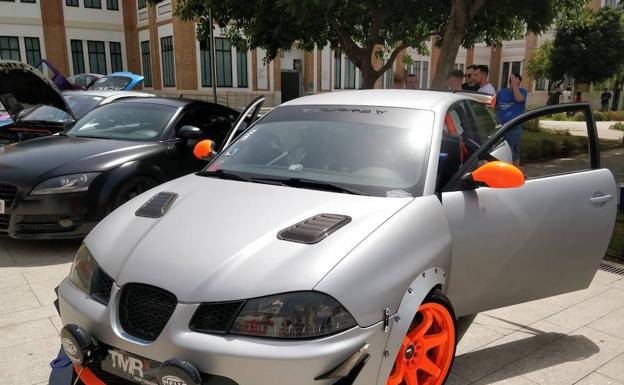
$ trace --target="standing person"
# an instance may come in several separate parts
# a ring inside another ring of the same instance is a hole
[[[405,80],[405,88],[410,89],[419,89],[419,81],[418,77],[414,74],[408,74]]]
[[[474,78],[474,71],[476,70],[477,66],[475,65],[471,65],[466,68],[466,74],[464,75],[465,81],[463,85],[462,83],[462,88],[463,90],[472,91],[478,91],[480,87],[475,83]]]
[[[449,74],[447,78],[447,82],[448,84],[449,90],[454,91],[460,91],[464,88],[463,87],[462,83],[464,76],[463,72],[460,70],[454,70],[449,73]]]
[[[582,102],[582,92],[580,91],[579,90],[576,94],[574,101],[575,103],[579,103]]]
[[[572,94],[571,87],[566,87],[565,91],[563,93],[563,101],[564,103],[568,103],[572,102]]]
[[[605,87],[603,92],[600,97],[601,105],[601,112],[607,112],[608,110],[609,103],[612,96],[612,94],[607,90],[609,89]]]
[[[510,75],[508,88],[502,89],[496,97],[496,113],[501,123],[505,124],[526,111],[526,100],[528,96],[528,92],[526,88],[521,87],[522,78],[519,73],[514,73]],[[512,150],[513,163],[519,166],[520,156],[520,141],[522,133],[522,124],[518,126],[506,133],[505,137]]]
[[[493,85],[489,83],[488,78],[489,73],[489,69],[487,65],[479,65],[473,74],[473,78],[475,79],[476,83],[479,87],[478,92],[485,93],[494,96],[496,95],[496,91]]]
[[[404,74],[405,70],[400,72],[398,71],[394,73],[393,78],[393,88],[396,89],[404,89],[405,87],[405,78]]]

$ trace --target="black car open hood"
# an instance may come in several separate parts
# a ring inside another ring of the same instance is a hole
[[[40,105],[47,105],[55,107],[73,116],[73,114],[66,101],[54,84],[43,76],[43,74],[27,64],[15,61],[0,60],[0,99],[6,110],[14,121],[18,120],[19,115],[26,107]]]

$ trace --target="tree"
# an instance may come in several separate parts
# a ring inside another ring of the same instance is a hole
[[[543,45],[535,50],[534,51],[532,56],[528,63],[527,68],[528,73],[535,79],[544,78],[550,77],[551,65],[551,58],[552,52],[554,48],[552,40],[547,40]]]
[[[421,52],[426,52],[426,42],[434,37],[442,49],[432,84],[434,88],[445,88],[446,75],[453,66],[460,45],[471,46],[476,42],[484,41],[490,44],[521,35],[526,24],[528,31],[541,32],[550,25],[560,10],[585,4],[587,0],[471,0],[266,0],[258,1],[236,0],[178,0],[175,14],[185,20],[194,20],[198,22],[198,38],[205,39],[211,26],[208,16],[211,9],[215,21],[238,48],[266,48],[268,58],[273,58],[279,50],[289,50],[295,43],[306,49],[311,49],[316,45],[323,47],[328,43],[333,47],[340,47],[346,55],[362,73],[364,88],[372,88],[377,80],[391,67],[399,53],[409,46]],[[388,58],[382,66],[374,66],[375,59],[384,55]]]
[[[471,49],[477,42],[485,42],[489,45],[497,45],[504,41],[523,37],[527,32],[540,33],[549,28],[560,14],[566,14],[580,9],[587,4],[586,0],[467,0],[450,0],[450,10],[448,20],[438,27],[440,54],[439,60],[432,83],[432,88],[440,88],[444,87],[447,75],[452,68],[460,46]]]

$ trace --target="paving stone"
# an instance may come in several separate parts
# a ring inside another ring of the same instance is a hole
[[[0,268],[0,288],[2,288],[27,284],[26,280],[20,271],[16,268],[10,267]]]
[[[491,376],[485,379],[475,382],[471,383],[471,385],[535,385],[535,383],[521,376],[512,376],[506,377],[504,375],[499,377]]]
[[[589,300],[580,303],[550,317],[546,318],[547,321],[564,326],[570,329],[574,330],[589,324],[618,309],[624,307],[624,293],[617,289],[609,289],[609,290]]]
[[[589,324],[588,326],[599,331],[615,336],[619,338],[624,339],[624,307],[612,312],[597,320]]]
[[[550,303],[544,302],[544,299],[521,304],[488,311],[483,314],[497,319],[515,323],[521,327],[525,327],[554,314],[564,310],[564,308]]]
[[[39,307],[40,305],[36,297],[32,291],[29,285],[22,285],[5,288],[0,289],[0,314],[9,313],[32,308]]]
[[[488,328],[502,335],[507,335],[512,333],[520,329],[524,326],[512,321],[507,321],[509,320],[495,318],[487,315],[483,313],[479,313],[476,317],[473,322],[474,323]]]
[[[598,270],[595,275],[590,286],[607,286],[612,283],[621,279],[622,277],[616,274],[615,274],[600,270]]]
[[[8,326],[0,328],[0,348],[18,345],[33,341],[35,341],[58,335],[58,332],[50,320],[46,318],[37,320]]]
[[[538,384],[557,385],[569,385],[579,381],[620,354],[624,351],[624,341],[589,328],[584,327],[565,337],[557,340],[526,357],[507,366],[505,371],[522,376]]]
[[[3,385],[21,385],[28,384],[47,383],[51,371],[49,362],[56,357],[59,349],[59,342],[57,337],[52,337],[41,340],[4,348],[0,348],[0,371]]]
[[[63,327],[63,323],[60,317],[61,316],[55,315],[49,318],[52,323],[56,329],[59,334],[60,332]]]
[[[0,317],[0,328],[11,325],[23,323],[29,321],[48,318],[58,314],[52,303],[47,305],[41,306],[34,308],[19,311],[3,314]]]
[[[610,286],[619,289],[624,290],[624,278],[617,281],[611,283]]]
[[[30,285],[39,302],[43,305],[49,304],[54,302],[57,297],[54,289],[60,284],[61,280],[51,279],[52,280],[47,280],[31,282]]]
[[[609,362],[597,370],[597,372],[606,376],[624,383],[624,353]]]
[[[575,384],[577,385],[624,385],[620,382],[605,376],[596,373],[592,373],[580,381]]]
[[[486,327],[473,323],[458,344],[456,352],[456,356],[460,356],[498,339],[504,336]]]
[[[520,359],[548,344],[565,337],[566,335],[563,327],[549,323],[545,321],[539,321],[527,328],[521,329],[465,355],[457,358],[455,365],[455,373],[463,377],[472,381],[476,381],[515,361]]]
[[[36,267],[28,267],[22,268],[22,272],[29,283],[39,282],[37,281],[55,280],[58,282],[62,281],[69,273],[71,266],[71,262],[62,264],[48,266]]]
[[[444,384],[445,385],[467,385],[471,382],[459,376],[455,375],[452,371],[447,378]]]
[[[599,285],[595,285],[583,290],[573,292],[543,299],[542,302],[548,304],[561,308],[566,309],[573,306],[585,301],[589,299],[600,295],[610,289],[610,286]]]

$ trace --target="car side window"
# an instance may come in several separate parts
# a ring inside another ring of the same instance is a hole
[[[471,129],[470,124],[465,111],[461,102],[458,102],[450,107],[445,115],[444,122],[444,126],[440,150],[440,157],[438,165],[437,180],[437,185],[438,189],[442,189],[468,158],[472,151],[466,139],[469,137]]]
[[[490,136],[496,132],[500,125],[495,113],[492,110],[481,103],[469,99],[466,104],[471,114],[474,129],[472,139],[476,141],[480,144],[484,143]]]
[[[199,106],[193,107],[186,111],[176,126],[176,130],[185,125],[190,125],[200,128],[203,132],[205,138],[213,140],[217,145],[223,142],[232,125],[232,115],[229,110],[217,108],[210,106]]]

